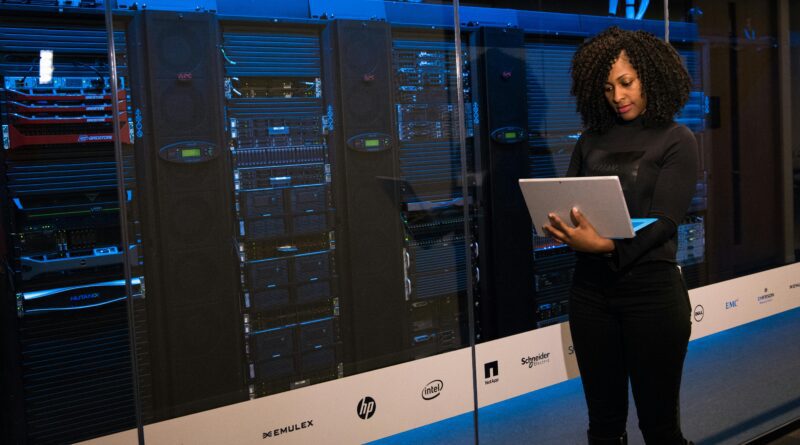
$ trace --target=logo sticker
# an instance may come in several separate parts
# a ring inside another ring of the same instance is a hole
[[[702,305],[697,305],[694,310],[694,320],[698,322],[699,322],[703,319],[704,315],[704,309]]]
[[[443,382],[440,380],[434,380],[427,384],[423,389],[421,395],[424,400],[431,400],[439,396],[443,388]]]
[[[361,419],[366,420],[370,418],[375,414],[376,410],[376,402],[372,397],[366,396],[360,400],[357,406],[357,414]]]
[[[490,384],[495,383],[499,381],[499,365],[498,361],[489,362],[484,364],[484,368],[485,384]]]

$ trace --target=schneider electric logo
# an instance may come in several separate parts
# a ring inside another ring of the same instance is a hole
[[[361,419],[366,420],[370,418],[375,414],[376,408],[376,404],[375,400],[371,397],[365,395],[359,402],[357,406],[357,414]]]
[[[527,365],[528,368],[532,368],[535,366],[539,366],[550,362],[550,357],[549,359],[550,353],[548,352],[542,352],[535,356],[529,356],[521,358],[521,365]]]
[[[275,437],[308,428],[313,427],[313,420],[310,420],[280,428],[276,428],[272,430],[264,432],[262,435],[262,439],[266,439]]]
[[[484,381],[486,385],[499,382],[499,365],[498,361],[494,361],[490,362],[484,364],[484,371],[485,381]]]

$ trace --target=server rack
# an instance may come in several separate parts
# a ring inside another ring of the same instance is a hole
[[[331,162],[327,138],[331,128],[331,116],[323,106],[319,28],[270,27],[229,24],[224,27],[222,37],[225,62],[225,92],[235,200],[235,214],[238,221],[239,266],[241,273],[243,317],[250,396],[256,397],[343,376],[343,370],[339,321],[340,310],[335,255],[336,242],[335,209],[331,193]]]
[[[13,394],[7,394],[3,403],[13,415],[10,441],[46,443],[82,440],[133,427],[135,421],[125,283],[123,278],[119,207],[116,174],[114,155],[112,101],[118,101],[121,143],[131,144],[124,50],[119,62],[119,96],[112,98],[107,57],[107,35],[101,21],[20,17],[9,14],[0,23],[0,118],[3,135],[2,167],[3,253],[3,310],[4,362],[8,368]],[[42,49],[54,51],[53,80],[40,79],[38,67]],[[116,45],[125,47],[125,35],[114,33]]]
[[[678,46],[678,51],[692,79],[692,89],[689,100],[676,120],[685,125],[694,133],[698,143],[699,154],[698,179],[696,190],[687,215],[678,228],[678,247],[676,257],[682,268],[683,277],[690,289],[708,284],[708,266],[705,255],[705,232],[709,190],[708,147],[710,143],[710,137],[706,131],[706,117],[708,113],[708,99],[703,88],[706,84],[707,70],[704,62],[707,58],[702,45],[698,43],[695,47]]]
[[[408,348],[404,347],[402,335],[404,328],[403,314],[405,309],[402,245],[403,241],[402,221],[399,217],[400,201],[398,184],[394,180],[397,176],[398,166],[392,90],[391,29],[385,21],[335,20],[328,23],[322,34],[324,75],[323,92],[326,108],[332,115],[331,146],[331,165],[333,197],[336,208],[336,261],[342,298],[340,302],[345,376],[408,361]]]
[[[532,261],[528,251],[531,240],[531,222],[517,181],[527,176],[526,162],[528,154],[527,145],[528,133],[525,115],[528,108],[525,94],[526,68],[524,64],[524,33],[516,27],[479,27],[471,36],[472,56],[477,72],[474,95],[480,114],[476,142],[475,157],[477,230],[478,244],[477,273],[479,294],[476,307],[479,330],[475,336],[484,341],[533,329],[535,313],[533,293]]]
[[[411,349],[411,358],[419,358],[462,347],[467,340],[466,315],[466,291],[472,273],[466,265],[467,246],[474,246],[474,216],[465,222],[464,207],[474,204],[474,187],[469,186],[470,194],[463,196],[462,183],[470,179],[461,173],[473,171],[474,126],[477,110],[472,99],[472,70],[466,45],[462,45],[462,78],[467,146],[459,147],[456,56],[452,33],[394,29],[392,45],[395,104],[401,201],[400,215],[404,229],[403,259],[406,309],[405,346]],[[467,150],[468,165],[462,166],[460,150]]]
[[[243,330],[239,294],[238,252],[234,242],[233,195],[230,158],[222,109],[224,100],[222,58],[219,49],[219,28],[217,17],[209,13],[178,13],[150,10],[133,13],[124,25],[130,42],[128,54],[136,136],[134,149],[138,194],[135,220],[144,246],[142,271],[146,282],[147,367],[139,378],[148,385],[140,391],[147,403],[143,410],[145,421],[171,418],[246,400]]]

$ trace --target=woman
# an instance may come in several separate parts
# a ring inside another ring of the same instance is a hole
[[[570,213],[574,229],[552,214],[544,231],[577,251],[577,262],[570,298],[570,327],[589,411],[589,444],[625,444],[629,380],[642,433],[647,444],[686,444],[679,422],[679,391],[683,364],[691,328],[688,294],[676,262],[677,229],[688,208],[696,186],[697,144],[691,131],[673,120],[688,98],[691,82],[676,50],[650,33],[626,31],[613,26],[586,42],[577,51],[572,62],[573,93],[585,127],[572,156],[567,176],[619,176],[631,217],[657,218],[656,222],[638,231],[632,239],[608,239],[600,236],[576,208]]]

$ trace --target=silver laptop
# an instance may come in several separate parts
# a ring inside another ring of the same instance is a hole
[[[544,236],[541,227],[549,223],[548,213],[556,213],[569,227],[574,227],[569,214],[572,207],[577,207],[587,218],[601,236],[608,238],[631,238],[635,236],[635,231],[647,226],[657,219],[652,218],[630,219],[623,192],[617,176],[596,176],[590,177],[547,178],[520,179],[519,183],[537,234]]]

